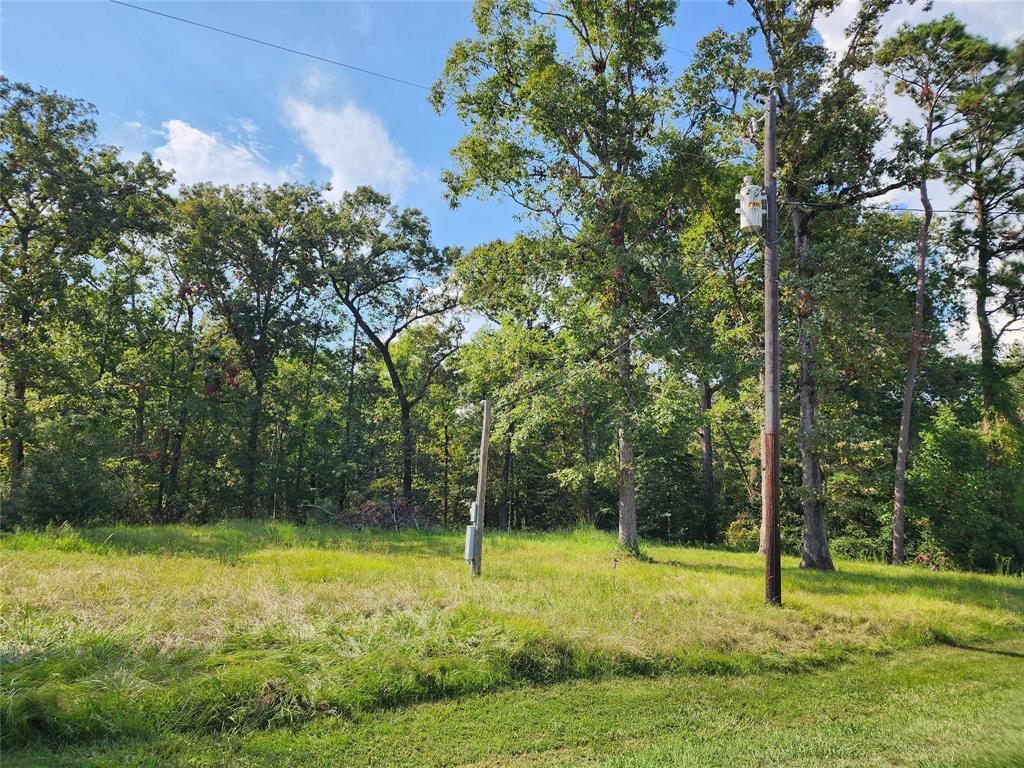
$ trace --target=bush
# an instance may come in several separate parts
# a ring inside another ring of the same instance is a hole
[[[759,524],[749,515],[744,514],[730,523],[726,531],[726,542],[728,546],[745,551],[756,551],[760,543],[760,531]]]
[[[1019,567],[1024,558],[1024,438],[1018,428],[1000,421],[986,436],[979,429],[961,424],[950,408],[940,410],[922,439],[913,467],[908,476],[908,524],[913,554],[932,564],[946,560],[960,568],[996,570],[998,556],[1004,562],[1007,557]]]
[[[60,451],[52,449],[32,452],[32,461],[27,467],[20,488],[10,501],[4,519],[5,528],[17,525],[36,527],[55,522],[66,522],[77,525],[123,520],[132,495],[113,467],[94,456],[73,451],[73,445],[67,450]]]

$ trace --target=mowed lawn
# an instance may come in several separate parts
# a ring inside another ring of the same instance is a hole
[[[376,766],[400,765],[827,766],[1024,766],[1024,579],[842,562],[836,574],[802,572],[784,558],[784,608],[763,606],[763,563],[757,555],[652,545],[643,561],[617,556],[613,537],[591,532],[487,536],[482,579],[470,579],[457,534],[356,532],[253,521],[213,525],[71,530],[6,535],[0,542],[3,765]]]

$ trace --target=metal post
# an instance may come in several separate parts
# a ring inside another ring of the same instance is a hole
[[[473,576],[481,576],[482,545],[484,529],[489,437],[491,418],[491,402],[486,399],[481,402],[483,417],[476,498],[477,510],[475,525],[476,529],[474,556],[471,566]]]
[[[778,215],[776,168],[776,97],[770,93],[766,101],[764,156],[764,187],[766,195],[766,214],[764,259],[765,323],[764,394],[763,453],[765,465],[762,488],[762,510],[766,529],[765,542],[765,599],[768,604],[780,605],[782,601],[779,520],[780,491],[779,486],[779,369],[780,365],[778,308],[779,302],[778,275],[779,271]]]

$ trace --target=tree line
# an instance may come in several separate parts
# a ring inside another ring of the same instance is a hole
[[[759,176],[761,104],[769,90],[777,94],[782,284],[782,537],[804,567],[832,569],[832,553],[985,569],[1019,569],[1024,559],[1024,347],[1013,337],[1024,317],[1024,43],[1006,47],[973,35],[952,15],[879,36],[888,0],[861,4],[838,53],[825,47],[814,27],[836,1],[749,2],[750,28],[706,34],[681,74],[665,61],[664,33],[675,23],[676,4],[667,0],[562,2],[543,10],[520,0],[478,0],[473,11],[476,35],[455,44],[429,98],[439,112],[452,108],[465,125],[443,179],[452,206],[471,196],[510,198],[524,214],[519,235],[463,248],[436,243],[427,217],[367,187],[339,193],[317,184],[174,187],[173,176],[147,155],[134,162],[100,141],[91,105],[32,85],[0,79],[0,162],[2,417],[3,525],[204,520],[245,515],[319,520],[386,507],[418,510],[439,526],[463,522],[472,493],[480,416],[463,407],[487,397],[495,403],[490,519],[502,529],[532,530],[583,523],[618,530],[621,545],[636,552],[642,537],[756,547],[759,535],[763,243],[738,229],[733,200],[744,176]],[[980,337],[978,359],[956,354],[943,339],[966,320],[965,295]],[[917,109],[912,120],[893,122],[882,92],[862,86],[874,75]],[[901,189],[917,193],[921,211],[893,211],[882,201]],[[939,212],[931,202],[938,184],[954,191],[955,205]]]

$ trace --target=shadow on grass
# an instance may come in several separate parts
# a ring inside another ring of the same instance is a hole
[[[357,552],[432,557],[456,557],[461,551],[461,542],[446,530],[410,531],[355,530],[326,526],[306,526],[270,521],[236,520],[207,525],[165,525],[100,527],[77,529],[68,533],[15,534],[4,543],[13,549],[52,546],[59,549],[118,554],[144,554],[203,557],[233,563],[257,551],[285,547],[346,550]]]
[[[1013,651],[995,647],[986,647],[958,642],[952,638],[940,638],[940,643],[946,646],[961,650],[1024,660],[1024,652]]]
[[[783,568],[784,589],[796,589],[819,595],[845,595],[854,597],[869,594],[897,596],[910,592],[921,596],[974,605],[988,609],[995,608],[1007,609],[1019,614],[1024,614],[1024,579],[1017,583],[984,575],[961,572],[938,573],[916,568],[879,565],[876,573],[848,570],[826,571],[792,568]],[[763,566],[699,562],[680,559],[661,560],[655,559],[652,564],[687,569],[692,571],[732,575],[745,578],[757,578],[763,574]]]

